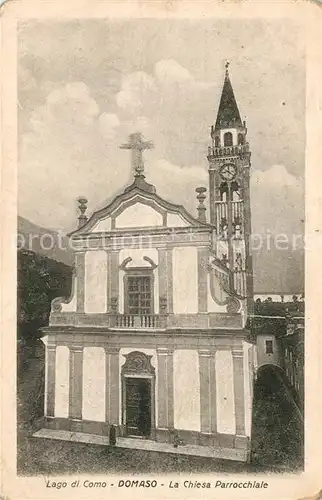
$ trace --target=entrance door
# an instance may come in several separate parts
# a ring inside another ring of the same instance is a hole
[[[146,378],[137,378],[125,377],[126,407],[126,422],[127,434],[130,435],[146,437],[150,436],[151,428],[151,380]]]

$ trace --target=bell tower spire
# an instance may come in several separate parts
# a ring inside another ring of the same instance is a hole
[[[231,82],[228,67],[230,63],[226,63],[224,81],[215,124],[211,128],[211,145],[208,149],[210,216],[210,221],[214,228],[214,251],[217,257],[225,263],[229,270],[231,292],[245,298],[252,299],[253,292],[252,281],[252,264],[250,238],[251,234],[250,185],[250,159],[251,155],[246,137],[247,133],[246,123],[242,122]]]
[[[230,66],[228,61],[225,66],[225,77],[221,97],[217,117],[215,125],[215,129],[217,130],[224,127],[230,128],[231,127],[243,127],[242,123],[230,79],[228,67]]]

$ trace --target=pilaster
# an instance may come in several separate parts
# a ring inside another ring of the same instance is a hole
[[[46,348],[46,409],[46,416],[50,417],[54,417],[55,413],[55,401],[56,369],[56,345],[47,345]]]
[[[166,251],[167,273],[166,272],[167,280],[167,299],[168,313],[172,314],[173,312],[173,249],[169,247]]]
[[[71,345],[70,348],[70,372],[69,385],[70,389],[69,396],[69,417],[73,419],[82,420],[82,408],[83,386],[83,346],[79,346]]]
[[[174,398],[173,375],[173,351],[166,348],[157,348],[158,366],[158,428],[171,429],[174,427]]]
[[[216,353],[214,350],[210,359],[210,376],[211,410],[211,432],[216,435],[217,432],[217,391],[216,368]]]
[[[106,371],[106,380],[105,415],[106,421],[111,424],[118,425],[119,423],[119,348],[105,347]]]
[[[243,368],[244,358],[242,346],[232,346],[233,370],[234,392],[235,411],[236,427],[236,435],[241,436],[245,436],[245,405],[244,382],[244,370]]]
[[[110,275],[107,280],[110,281],[110,291],[111,303],[113,300],[113,308],[117,310],[112,311],[116,313],[119,311],[119,250],[114,250],[110,252]]]
[[[198,254],[198,312],[203,313],[207,312],[207,269],[208,249],[201,247],[197,249]]]
[[[107,301],[106,299],[107,307],[107,313],[108,313],[112,312],[111,301],[112,295],[111,291],[112,285],[112,272],[111,253],[110,251],[106,251],[106,255],[107,281],[107,288],[106,293]]]
[[[161,299],[165,298],[166,300],[166,311],[168,307],[168,287],[167,264],[167,256],[166,249],[164,248],[158,248],[158,267],[159,289],[159,299],[161,303]],[[162,309],[160,306],[160,313]]]
[[[209,192],[210,212],[210,223],[214,225],[216,228],[216,221],[215,200],[215,171],[213,170],[209,170]]]
[[[215,351],[207,349],[199,349],[199,366],[200,388],[200,427],[201,433],[213,435],[217,433],[217,405],[216,380]]]
[[[75,256],[75,263],[77,282],[76,290],[77,296],[76,307],[76,311],[80,313],[84,312],[85,287],[85,252],[77,252]]]
[[[199,366],[200,388],[200,428],[202,433],[211,433],[211,396],[210,373],[210,366],[211,352],[205,349],[199,351]]]

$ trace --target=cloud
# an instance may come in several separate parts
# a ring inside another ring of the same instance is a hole
[[[124,120],[123,123],[124,135],[126,136],[134,132],[138,132],[142,133],[143,137],[147,137],[151,139],[153,135],[153,125],[152,125],[150,120],[144,116],[143,116],[132,117],[134,118],[131,120]]]
[[[284,165],[277,164],[264,171],[257,170],[253,170],[251,177],[251,195],[253,231],[260,234],[270,232],[277,234],[301,234],[303,230],[304,208],[303,204],[304,194],[304,182],[290,173]]]
[[[165,59],[157,62],[155,65],[154,73],[159,82],[166,84],[180,83],[185,82],[183,83],[189,82],[193,80],[193,78],[189,71],[175,60],[173,59]]]
[[[141,71],[128,74],[123,76],[122,81],[121,90],[117,93],[116,97],[116,101],[119,107],[123,109],[131,111],[135,111],[143,105],[146,98],[148,92],[153,92],[155,88],[155,81],[153,77],[145,72]]]
[[[168,200],[174,203],[184,205],[187,210],[194,214],[197,206],[195,188],[201,185],[207,186],[208,180],[208,176],[207,169],[200,166],[195,166],[185,167],[174,164],[163,158],[155,160],[147,169],[148,175],[148,179],[156,186],[158,194]]]
[[[288,171],[284,165],[272,165],[269,169],[264,171],[258,170],[254,170],[251,177],[251,181],[252,185],[259,185],[265,187],[269,186],[273,188],[286,187],[296,189],[301,189],[302,185],[301,181],[296,177],[290,173]]]
[[[19,211],[32,221],[53,227],[70,227],[76,218],[76,198],[83,193],[96,204],[98,199],[106,197],[106,190],[115,191],[127,176],[130,167],[126,165],[123,169],[124,177],[120,179],[119,168],[124,158],[120,154],[118,147],[119,142],[118,135],[120,127],[120,120],[116,114],[101,110],[97,102],[91,95],[89,88],[82,82],[73,82],[53,89],[48,95],[45,104],[35,109],[31,115],[28,131],[21,138],[19,165]]]
[[[162,176],[165,175],[172,175],[174,182],[179,181],[182,183],[193,180],[194,181],[207,182],[208,177],[207,170],[199,166],[193,166],[187,167],[176,165],[172,163],[165,159],[160,159],[155,162],[153,171],[160,172]]]
[[[22,93],[22,98],[24,97],[24,93],[28,94],[29,93],[35,91],[37,87],[37,81],[32,72],[30,69],[24,66],[20,65],[18,71],[19,93]]]
[[[103,137],[108,139],[111,140],[115,138],[116,131],[120,126],[120,121],[118,117],[115,113],[108,113],[104,112],[99,116],[98,120],[99,124],[99,128]]]

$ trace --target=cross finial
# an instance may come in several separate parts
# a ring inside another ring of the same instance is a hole
[[[225,65],[226,73],[227,76],[228,74],[228,69],[230,64],[228,60]]]
[[[144,177],[144,165],[142,152],[147,149],[152,149],[154,146],[151,141],[142,141],[142,133],[137,132],[130,134],[129,138],[129,142],[120,146],[121,149],[130,149],[132,153],[132,169],[135,177],[142,176]]]

